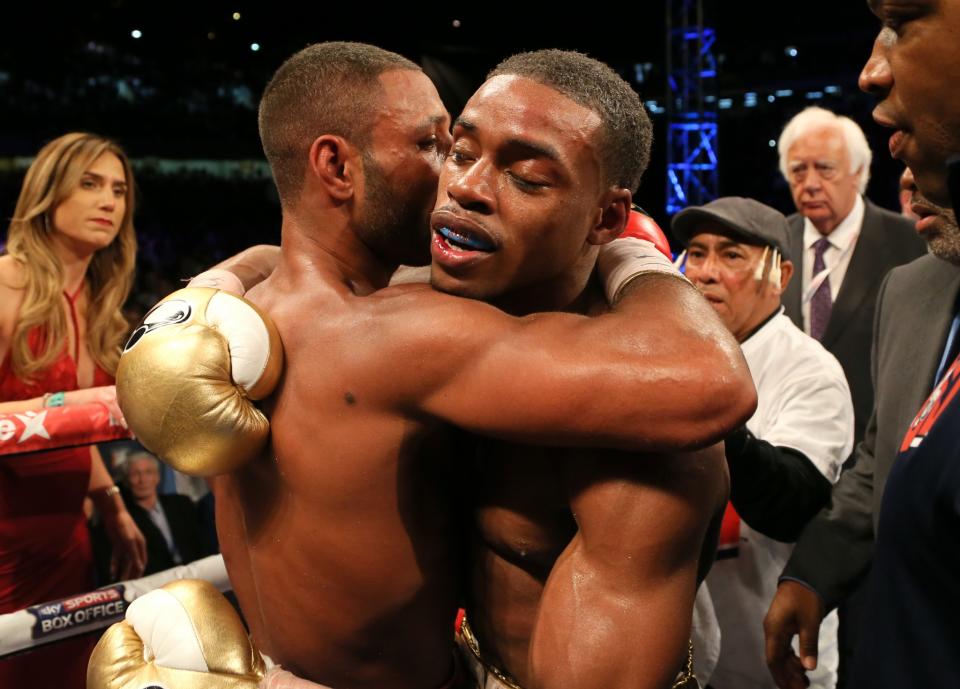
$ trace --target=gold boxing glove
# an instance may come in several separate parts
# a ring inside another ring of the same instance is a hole
[[[284,363],[280,336],[269,318],[247,300],[226,292],[204,287],[182,289],[169,295],[150,311],[125,345],[117,373],[117,399],[127,422],[141,443],[175,469],[192,476],[211,476],[230,472],[260,453],[269,435],[269,420],[252,402],[268,396],[277,384]]]
[[[168,689],[257,689],[265,673],[264,660],[248,636],[236,611],[212,584],[206,581],[189,579],[172,582],[137,599],[127,609],[125,620],[111,626],[101,638],[90,658],[87,674],[87,689],[143,689],[147,687],[164,687]]]

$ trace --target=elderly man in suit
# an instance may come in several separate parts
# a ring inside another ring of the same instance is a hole
[[[891,271],[880,292],[872,363],[877,399],[855,469],[840,478],[831,508],[818,515],[800,539],[766,619],[768,664],[783,689],[805,686],[803,671],[816,665],[815,637],[818,616],[845,594],[851,583],[871,567],[870,596],[853,678],[855,687],[954,687],[960,674],[960,638],[955,611],[960,602],[957,578],[960,571],[960,441],[960,358],[957,354],[960,326],[960,234],[955,217],[960,204],[960,94],[955,87],[960,77],[960,2],[954,0],[908,7],[890,0],[869,0],[881,26],[860,79],[860,87],[880,98],[872,116],[880,124],[895,130],[889,141],[890,152],[914,172],[920,193],[913,198],[912,210],[920,217],[915,229],[929,244],[932,255]],[[789,638],[799,631],[800,659],[789,650]],[[814,572],[817,560],[827,565]]]
[[[781,134],[778,145],[781,172],[788,183],[798,212],[788,217],[790,245],[798,276],[788,284],[783,299],[786,315],[839,359],[851,391],[855,411],[854,442],[860,442],[875,399],[870,376],[869,356],[877,293],[884,277],[891,268],[909,262],[926,253],[923,243],[915,234],[911,220],[878,207],[863,196],[868,184],[872,154],[862,130],[854,121],[819,107],[809,107],[791,119]],[[860,595],[850,597],[840,609],[839,645],[841,660],[839,674],[842,685],[849,659],[855,647]]]
[[[931,254],[891,271],[880,288],[872,360],[877,402],[863,441],[857,448],[857,463],[835,487],[832,504],[812,521],[803,533],[786,568],[765,622],[768,664],[780,688],[797,689],[804,686],[802,674],[817,665],[817,628],[822,615],[843,600],[871,568],[886,482],[907,434],[922,429],[914,420],[935,383],[946,378],[951,361],[956,355],[960,322],[955,313],[960,289],[960,233],[954,213],[917,193],[909,170],[901,184],[913,191],[912,210],[921,217],[917,227],[931,247]],[[911,672],[916,686],[947,686],[957,679],[941,668],[918,662]],[[876,663],[883,653],[858,653],[856,680],[863,677],[864,667]],[[799,633],[802,664],[788,645],[795,632]],[[921,680],[930,673],[941,676],[943,684]],[[880,637],[892,638],[891,629],[874,629]],[[871,601],[871,605],[884,607],[893,603],[890,599]],[[866,642],[870,644],[871,631],[865,626]],[[896,580],[883,584],[896,587]]]
[[[132,517],[144,534],[147,544],[147,562],[144,575],[168,569],[178,564],[186,564],[207,554],[202,544],[199,518],[196,508],[189,497],[177,494],[158,494],[160,479],[160,462],[149,452],[135,452],[127,461],[125,483],[129,493],[124,496]]]
[[[854,121],[818,107],[809,107],[794,117],[785,127],[778,142],[781,171],[789,185],[798,212],[788,217],[791,252],[799,275],[787,285],[783,300],[786,313],[797,325],[824,345],[840,362],[851,389],[855,412],[855,441],[861,440],[874,401],[870,377],[869,354],[876,299],[882,279],[891,268],[911,261],[925,253],[923,242],[917,237],[911,221],[874,205],[863,196],[869,177],[872,155],[862,130]]]

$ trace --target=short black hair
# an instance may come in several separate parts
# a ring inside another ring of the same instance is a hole
[[[369,143],[374,112],[383,90],[377,78],[383,73],[392,70],[422,70],[417,64],[399,55],[368,44],[349,42],[325,42],[308,46],[285,61],[267,84],[260,102],[258,124],[263,149],[272,170],[282,205],[292,201],[302,188],[307,155],[312,141],[321,134],[331,134],[344,137],[362,149]]]
[[[504,60],[488,74],[487,79],[500,75],[514,75],[530,79],[554,89],[577,103],[594,111],[600,116],[603,126],[600,147],[607,183],[628,189],[633,193],[639,188],[641,178],[649,163],[652,140],[652,124],[637,94],[626,81],[607,65],[582,53],[554,48],[517,54]]]

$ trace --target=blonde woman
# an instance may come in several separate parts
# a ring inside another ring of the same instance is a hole
[[[5,255],[0,256],[0,412],[22,412],[54,406],[101,401],[119,415],[113,385],[121,345],[128,329],[120,310],[131,288],[136,248],[133,224],[133,181],[128,158],[115,143],[87,133],[69,133],[47,144],[28,169],[7,235]],[[95,446],[0,458],[0,614],[88,590],[94,585],[92,553],[83,510],[84,498],[89,495],[101,514],[113,544],[117,574],[122,578],[139,576],[145,565],[145,541],[125,508]],[[54,676],[58,687],[83,687],[89,640],[82,638],[68,646],[61,644],[0,662],[0,687],[43,686],[42,675]]]

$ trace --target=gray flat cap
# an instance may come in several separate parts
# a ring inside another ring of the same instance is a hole
[[[790,259],[787,220],[782,213],[764,204],[749,198],[731,196],[719,198],[704,205],[685,208],[674,216],[671,223],[671,230],[686,248],[704,220],[713,220],[727,228],[733,237],[743,239],[746,243],[765,245],[777,249],[785,261]]]

